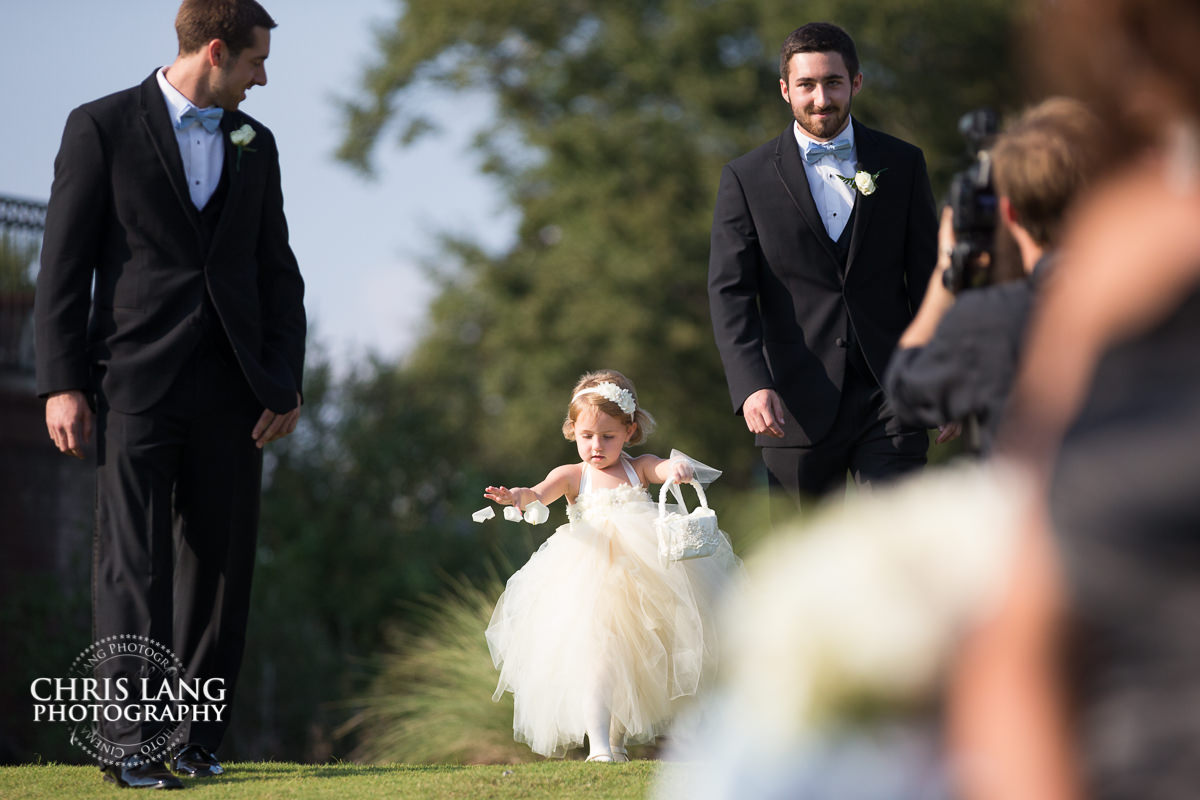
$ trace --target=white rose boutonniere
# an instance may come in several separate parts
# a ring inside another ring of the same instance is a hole
[[[240,170],[240,162],[243,151],[256,152],[247,146],[256,138],[256,132],[251,125],[247,123],[230,133],[230,141],[238,148],[235,169]]]
[[[855,188],[864,196],[868,196],[874,193],[877,189],[877,181],[879,177],[887,169],[884,168],[873,174],[867,172],[862,170],[857,171],[853,177],[849,178],[843,176],[839,176],[844,183]]]

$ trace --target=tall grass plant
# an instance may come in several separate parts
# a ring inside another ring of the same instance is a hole
[[[342,732],[356,731],[360,743],[352,757],[369,763],[466,764],[507,763],[541,760],[525,746],[512,740],[513,703],[511,694],[505,694],[498,703],[490,700],[498,679],[483,635],[496,600],[504,587],[501,580],[494,572],[477,587],[465,580],[454,580],[443,597],[427,601],[417,612],[419,628],[392,628],[387,634],[387,648],[376,660],[376,673],[366,692],[355,701],[358,711]]]

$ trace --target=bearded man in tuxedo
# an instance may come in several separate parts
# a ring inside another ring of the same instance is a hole
[[[175,19],[180,52],[172,65],[154,71],[142,84],[80,106],[69,114],[55,166],[35,303],[38,393],[45,398],[48,433],[60,451],[80,457],[95,428],[97,495],[93,585],[94,632],[97,637],[144,637],[172,648],[189,678],[223,686],[228,708],[243,655],[257,532],[263,445],[292,432],[298,422],[306,329],[302,279],[287,237],[276,143],[267,127],[237,110],[251,88],[264,85],[273,19],[255,0],[184,0]],[[179,779],[222,773],[215,755],[229,722],[227,710],[220,718],[181,724],[170,751],[138,755],[146,726],[124,719],[101,722],[99,733],[107,742],[128,743],[131,755],[104,767],[105,778],[126,787],[177,788]]]
[[[935,261],[936,233],[935,209],[924,159],[918,148],[851,119],[851,103],[864,83],[853,41],[843,29],[829,23],[809,23],[788,35],[780,57],[780,91],[795,117],[780,136],[723,167],[711,233],[709,276],[710,311],[735,413],[742,414],[762,451],[769,478],[773,515],[793,513],[802,498],[820,496],[845,485],[848,469],[859,485],[868,485],[923,466],[928,443],[926,431],[901,424],[888,405],[879,383],[898,339],[920,304]]]

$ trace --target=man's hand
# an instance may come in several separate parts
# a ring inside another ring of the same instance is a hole
[[[90,441],[93,423],[93,414],[82,391],[71,390],[50,394],[46,404],[46,423],[49,434],[56,447],[62,452],[83,459],[82,447]]]
[[[783,404],[775,390],[768,388],[757,390],[743,402],[742,410],[748,429],[755,434],[764,434],[777,438],[783,438]]]
[[[291,434],[295,429],[299,418],[302,405],[300,395],[297,393],[297,406],[291,411],[284,414],[277,414],[269,409],[264,410],[252,432],[256,446],[260,449],[270,442]]]

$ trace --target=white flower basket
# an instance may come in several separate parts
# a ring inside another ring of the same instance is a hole
[[[703,487],[698,482],[691,482],[701,504],[689,513],[668,512],[666,505],[667,492],[671,490],[681,510],[687,510],[678,487],[672,480],[662,484],[659,499],[659,514],[655,524],[658,540],[659,556],[666,563],[709,556],[718,548],[721,535],[718,528],[716,512],[708,507]]]

